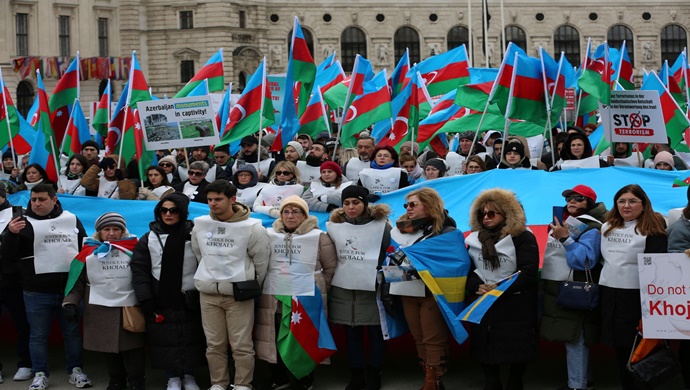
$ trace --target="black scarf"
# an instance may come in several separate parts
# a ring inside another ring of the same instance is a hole
[[[429,228],[433,222],[432,217],[426,217],[424,218],[419,218],[411,220],[401,220],[396,222],[396,227],[403,233],[413,233],[421,229],[425,230],[424,235],[427,235],[430,230]]]
[[[161,222],[160,226],[168,235],[163,249],[162,256],[161,270],[159,284],[158,305],[162,308],[177,308],[181,307],[182,299],[182,280],[185,242],[189,235],[186,230],[186,221],[182,220],[174,226],[168,226]]]
[[[499,225],[492,229],[483,229],[479,230],[478,237],[479,240],[482,245],[482,252],[483,260],[489,263],[490,268],[492,271],[500,267],[500,261],[495,246],[496,242],[500,241],[501,237],[502,229],[505,225],[505,221]]]

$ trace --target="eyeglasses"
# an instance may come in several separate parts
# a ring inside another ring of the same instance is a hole
[[[199,171],[188,171],[188,175],[191,176],[199,176],[199,177],[204,175],[204,173]]]
[[[421,205],[421,202],[407,202],[409,203],[404,203],[403,206],[406,209],[410,208],[410,209],[414,208],[419,205]]]
[[[161,207],[160,212],[160,213],[164,215],[166,214],[175,215],[179,214],[179,208],[175,207],[168,208],[166,207]]]
[[[162,167],[171,167],[174,165],[170,163],[160,163],[159,166]]]
[[[304,213],[300,210],[284,210],[280,213],[283,215],[287,215],[286,216],[291,214],[295,216],[299,216],[303,214]]]
[[[479,212],[479,215],[482,219],[486,217],[487,218],[492,219],[496,217],[496,215],[502,215],[501,213],[493,211],[489,211],[485,212]]]
[[[636,199],[620,199],[616,202],[619,206],[623,206],[627,204],[631,206],[634,206],[642,203],[640,200]]]
[[[275,171],[276,176],[285,175],[285,176],[294,174],[290,171]]]
[[[570,201],[574,200],[577,202],[581,202],[585,200],[586,198],[585,196],[581,195],[569,195],[565,197],[566,202],[570,202]]]

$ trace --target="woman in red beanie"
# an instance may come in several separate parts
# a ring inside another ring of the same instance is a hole
[[[351,180],[343,183],[343,178],[341,169],[338,164],[332,161],[324,161],[320,167],[320,178],[311,182],[309,186],[305,191],[302,197],[308,205],[310,211],[329,212],[342,206],[341,195],[343,189],[352,184]]]

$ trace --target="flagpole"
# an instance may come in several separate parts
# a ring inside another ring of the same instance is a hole
[[[513,71],[511,77],[511,82],[510,91],[507,102],[506,107],[505,119],[504,134],[504,141],[501,154],[501,161],[506,154],[507,139],[510,122],[509,118],[511,110],[512,103],[512,99],[514,87],[517,72],[518,58],[519,54],[516,52],[514,56]]]
[[[581,72],[584,72],[588,64],[590,48],[591,48],[591,37],[588,37],[588,39],[585,56],[581,68]],[[577,126],[577,121],[579,117],[579,110],[582,96],[583,92],[581,88],[578,93],[578,97],[576,102],[575,113],[575,123]],[[583,74],[581,73],[580,77]]]
[[[11,125],[9,117],[9,112],[7,104],[7,97],[5,93],[5,85],[3,77],[1,67],[0,70],[0,81],[2,82],[3,88],[2,94],[3,98],[3,105],[5,113],[5,118],[7,125],[9,141],[11,152],[13,163],[13,168],[17,168],[16,161],[16,155],[13,142],[13,138],[11,130]]]
[[[618,68],[618,72],[614,81],[614,82],[618,83],[619,79],[620,79],[621,69],[623,61],[623,54],[626,50],[626,40],[623,40],[623,42],[620,49],[620,55]]]
[[[351,95],[352,89],[354,83],[353,76],[357,69],[360,55],[357,53],[353,67],[353,70],[350,77],[351,77],[350,82],[348,86],[348,91],[347,91],[343,109],[343,113],[341,116],[334,148],[333,154],[337,156],[337,149],[340,143],[340,138],[345,117],[347,116],[347,110],[349,110],[348,103]]]
[[[604,45],[604,75],[607,85],[608,85],[607,92],[608,97],[607,112],[606,118],[609,129],[610,139],[610,153],[613,157],[614,152],[613,141],[612,137],[613,131],[611,124],[611,120],[609,110],[610,108],[611,84],[610,80],[611,76],[609,73],[609,48],[607,43],[605,40]]]
[[[111,113],[112,107],[111,109],[112,101],[112,90],[111,79],[108,79],[108,83],[107,86],[108,90],[107,91],[109,95],[107,99],[107,123],[106,138],[103,140],[107,139],[107,135],[111,125],[111,119],[112,111]]]
[[[332,136],[332,132],[329,120],[328,119],[327,113],[325,109],[325,106],[323,102],[323,97],[320,90],[320,86],[318,85],[317,84],[316,88],[318,95],[319,93],[319,98],[321,102],[320,104],[321,106],[322,116],[326,125],[330,138]],[[334,149],[334,153],[335,155],[335,151]]]
[[[262,147],[262,137],[263,133],[262,129],[263,117],[263,112],[265,100],[265,87],[264,82],[266,79],[266,58],[264,55],[263,62],[262,72],[261,91],[261,101],[260,105],[259,126],[258,148],[257,151],[257,170],[260,176],[263,176],[259,167],[260,167]],[[293,86],[285,86],[288,88],[293,88]],[[293,33],[293,45],[294,43],[294,31]]]
[[[134,75],[135,55],[136,51],[133,51],[128,82],[130,84],[128,89],[127,94],[126,102],[124,107],[125,111],[123,121],[120,138],[120,146],[118,155],[117,168],[118,170],[121,165],[124,140],[127,128],[127,123],[129,108],[133,86],[132,83]],[[189,167],[189,164],[186,165]],[[186,154],[186,148],[185,151]]]
[[[688,74],[687,70],[688,66],[687,47],[685,47],[681,55],[683,56],[682,62],[683,72],[683,76],[685,81],[686,99],[686,118],[688,115],[688,113],[690,109],[690,92],[688,84]]]
[[[78,51],[76,52],[77,70],[77,99],[81,98],[80,97],[80,75],[81,77],[80,68],[80,52]]]
[[[60,172],[58,162],[58,160],[60,156],[55,151],[54,136],[50,136],[49,138],[53,154],[55,167],[58,178],[57,183],[58,189],[62,188],[59,178]]]

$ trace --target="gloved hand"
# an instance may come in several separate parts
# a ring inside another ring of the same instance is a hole
[[[65,317],[68,322],[78,322],[79,319],[76,305],[72,304],[67,304],[63,306],[63,308]]]
[[[104,157],[98,164],[99,168],[101,168],[101,170],[105,170],[107,167],[114,166],[116,165],[116,161],[112,158],[108,157]]]
[[[124,180],[124,176],[122,170],[120,169],[116,169],[114,174],[118,181],[119,180]]]
[[[331,212],[336,209],[340,207],[339,206],[334,204],[329,204],[327,207],[326,211],[329,212]]]
[[[370,203],[374,203],[376,202],[382,198],[378,195],[374,194],[370,194],[367,196],[369,204]]]
[[[152,197],[152,193],[148,188],[144,187],[140,187],[138,191],[138,199],[141,200],[147,200],[151,198]]]
[[[139,305],[143,312],[145,316],[154,316],[155,307],[155,303],[154,299],[148,299],[139,303]]]
[[[390,283],[384,282],[379,285],[380,298],[386,312],[390,316],[395,316],[397,311],[396,310],[396,297],[390,293]]]
[[[279,209],[273,208],[269,210],[269,216],[276,219],[280,218],[280,211],[278,210]]]
[[[399,266],[406,262],[406,256],[404,252],[402,250],[398,249],[397,251],[393,252],[388,255],[391,261],[391,263],[393,263]]]

